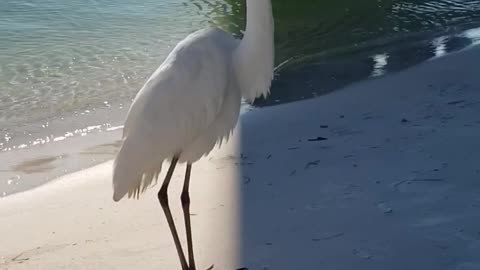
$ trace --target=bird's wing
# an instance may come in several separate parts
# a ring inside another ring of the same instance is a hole
[[[169,145],[181,148],[187,144],[214,121],[221,107],[229,78],[231,56],[223,46],[217,32],[201,32],[190,36],[179,44],[152,76],[138,94],[135,100],[126,122],[126,137],[128,133],[145,132],[155,137],[155,140],[162,140]]]
[[[124,128],[124,142],[116,159],[114,169],[114,181],[115,198],[121,198],[128,192],[137,194],[151,183],[153,176],[158,175],[159,168],[164,159],[170,159],[205,131],[214,122],[222,106],[231,70],[231,43],[227,42],[228,38],[223,34],[217,31],[200,31],[191,35],[177,45],[161,66],[157,69],[137,95],[130,109]]]

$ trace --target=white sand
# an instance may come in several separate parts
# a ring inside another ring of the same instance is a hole
[[[216,269],[236,269],[244,266],[250,269],[380,269],[480,269],[480,139],[480,48],[475,48],[431,61],[401,73],[361,83],[316,99],[271,107],[245,114],[233,140],[224,148],[195,166],[192,177],[192,217],[194,241],[198,270],[214,265]],[[37,189],[0,200],[0,269],[180,269],[171,237],[156,196],[157,187],[139,201],[126,200],[115,205],[111,199],[110,174],[111,162],[67,176]],[[183,170],[182,166],[175,177],[170,198],[177,225],[183,237],[183,222],[178,196]],[[329,139],[325,141],[307,141],[320,136]]]

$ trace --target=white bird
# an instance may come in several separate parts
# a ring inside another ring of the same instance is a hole
[[[164,161],[170,161],[170,166],[158,195],[171,230],[183,270],[195,270],[191,240],[189,213],[189,196],[188,191],[192,164],[210,152],[216,144],[221,144],[224,139],[228,139],[237,124],[242,97],[248,101],[252,101],[258,97],[268,95],[273,75],[274,63],[274,24],[270,0],[246,0],[247,8],[247,18],[246,29],[241,40],[218,28],[212,28],[196,31],[177,44],[173,50],[147,81],[136,96],[129,110],[124,127],[122,144],[119,152],[114,161],[113,174],[113,201],[119,201],[126,195],[137,198],[157,179]],[[185,180],[182,196],[189,247],[189,265],[187,265],[173,222],[168,205],[167,189],[177,162],[187,164]]]

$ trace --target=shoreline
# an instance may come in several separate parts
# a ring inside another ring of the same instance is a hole
[[[0,147],[0,198],[46,183],[57,177],[96,165],[114,157],[119,137],[119,132],[130,103],[129,101],[117,104],[110,104],[106,103],[104,108],[91,109],[83,112],[76,112],[67,117],[60,117],[33,125],[14,134],[6,133]],[[338,69],[346,65],[345,56],[334,58],[321,65],[311,59],[306,62],[304,67],[288,71],[290,63],[280,64],[280,69],[287,69],[287,73],[282,73],[282,79],[274,82],[275,89],[268,100],[260,100],[253,105],[253,109],[263,109],[270,106],[324,96],[339,89],[406,70],[439,57],[444,57],[457,52],[463,47],[456,47],[455,43],[461,43],[468,39],[471,44],[478,44],[480,40],[480,27],[438,37],[429,43],[436,48],[432,52],[426,53],[431,50],[422,45],[425,56],[432,53],[436,56],[416,63],[411,67],[404,63],[400,63],[405,56],[407,50],[390,45],[384,53],[379,47],[368,53],[361,50],[354,60],[355,64],[350,72],[344,73],[330,70],[332,66]],[[325,85],[320,87],[316,81],[312,83],[312,78],[306,79],[303,83],[294,79],[303,77],[302,73],[312,74],[317,73],[323,76],[314,76],[317,81],[324,81]],[[419,50],[418,44],[412,43],[412,50]],[[366,60],[371,53],[371,58],[368,62],[368,67],[363,65]],[[251,110],[250,105],[242,106],[244,110]],[[389,50],[398,51],[400,56],[393,53],[388,53]],[[336,78],[335,73],[341,74],[340,79]],[[296,84],[300,89],[294,90]],[[296,92],[292,97],[291,92]],[[468,42],[462,45],[467,46]]]
[[[8,196],[17,192],[21,192],[44,184],[58,177],[93,166],[113,158],[121,138],[122,124],[126,109],[112,109],[108,108],[91,111],[90,113],[49,121],[36,127],[31,127],[27,134],[19,134],[9,141],[0,152],[0,198]],[[78,122],[95,124],[79,128]]]
[[[382,270],[420,269],[479,269],[480,236],[480,216],[478,151],[480,130],[480,80],[478,76],[480,45],[450,55],[424,63],[411,69],[355,84],[319,98],[274,106],[244,114],[230,142],[193,166],[191,188],[193,237],[197,264],[200,269],[237,269],[243,267],[251,269],[359,269]],[[156,198],[156,186],[138,200],[111,201],[111,161],[64,177],[38,188],[0,199],[0,231],[4,245],[0,245],[0,266],[11,270],[44,268],[51,269],[179,269],[173,243]],[[177,227],[183,228],[179,196],[182,186],[183,169],[174,174],[170,196]]]

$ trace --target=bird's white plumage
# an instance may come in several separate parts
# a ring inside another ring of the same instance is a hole
[[[246,32],[243,43],[222,30],[214,28],[198,31],[190,35],[178,44],[155,72],[150,77],[135,98],[127,116],[123,134],[123,143],[114,163],[113,178],[114,200],[118,201],[127,194],[137,196],[147,188],[157,178],[164,160],[170,160],[175,156],[179,156],[179,161],[193,163],[211,151],[216,143],[229,136],[236,124],[238,118],[242,96],[249,99],[253,97],[268,93],[273,71],[273,21],[270,17],[260,17],[258,23],[267,24],[266,33],[257,29],[249,31],[249,24]],[[247,5],[256,6],[271,11],[270,0],[248,0]]]

